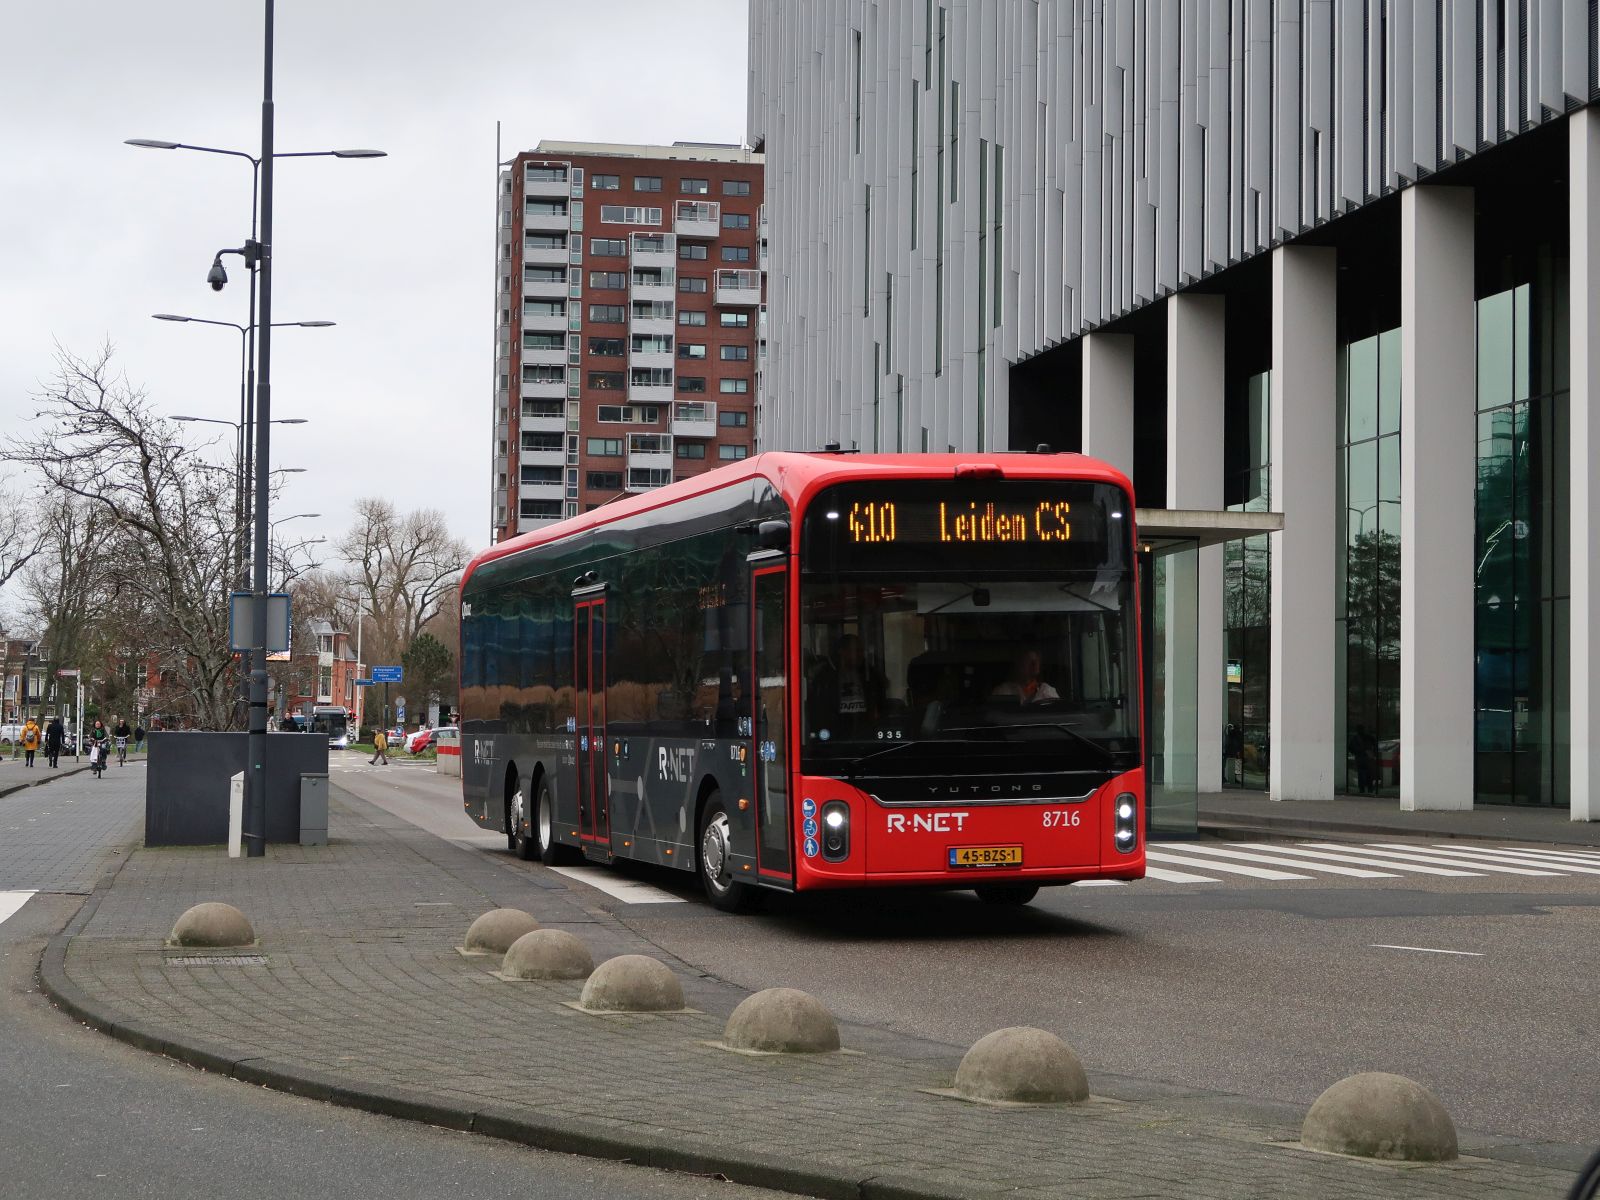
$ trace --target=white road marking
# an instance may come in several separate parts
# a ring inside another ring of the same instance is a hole
[[[1121,880],[1101,879],[1086,879],[1074,881],[1072,886],[1089,887],[1124,886],[1126,882]]]
[[[1483,952],[1470,952],[1455,950],[1390,944],[1372,944],[1371,948],[1377,948],[1430,953],[1457,956],[1465,956],[1480,957],[1484,956]]]
[[[1242,875],[1265,880],[1304,880],[1312,876],[1238,864],[1202,860],[1162,851],[1146,849],[1146,857],[1162,863]]]
[[[1309,868],[1306,864],[1291,858],[1276,856],[1276,852],[1266,853],[1219,847],[1208,844],[1186,844],[1184,852],[1204,856],[1214,855],[1220,857],[1273,865]],[[1401,877],[1391,872],[1369,870],[1329,863],[1317,865],[1319,871],[1356,878],[1368,879]]]
[[[1220,880],[1210,877],[1146,865],[1146,877],[1162,881],[1178,883],[1220,883]]]
[[[1500,852],[1525,860],[1530,865],[1545,865],[1556,866],[1574,864],[1600,866],[1600,856],[1593,855],[1578,851],[1535,849],[1516,847],[1501,847]]]
[[[1308,859],[1332,861],[1382,867],[1396,871],[1417,873],[1447,877],[1481,877],[1477,872],[1407,863],[1403,864],[1386,860],[1362,856],[1356,853],[1335,852],[1312,850],[1299,847],[1273,846],[1273,853]],[[1305,863],[1307,870],[1322,866],[1321,861]],[[1241,846],[1253,845],[1255,843],[1235,843]]]
[[[646,884],[620,878],[608,868],[596,866],[578,866],[574,867],[549,867],[552,871],[594,888],[626,903],[642,904],[683,903],[683,898]]]
[[[1433,852],[1448,855],[1474,865],[1481,861],[1507,863],[1518,865],[1557,868],[1561,871],[1581,874],[1600,875],[1600,864],[1582,864],[1565,861],[1523,857],[1508,850],[1485,849],[1462,847],[1435,847]]]
[[[0,891],[0,924],[8,919],[23,907],[35,892],[29,891]]]
[[[1408,848],[1404,850],[1386,850],[1376,843],[1364,845],[1362,852],[1379,858],[1397,859],[1403,862],[1412,861],[1454,867],[1465,865],[1461,859],[1442,856],[1431,852]],[[1485,862],[1473,861],[1472,869],[1488,873],[1555,877],[1555,872],[1492,864]],[[1338,849],[1337,844],[1309,843],[1319,849]]]

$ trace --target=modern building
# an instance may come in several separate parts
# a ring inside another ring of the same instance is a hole
[[[498,191],[492,502],[493,539],[501,540],[632,493],[652,489],[750,454],[753,441],[764,310],[761,156],[736,146],[682,142],[664,146],[545,141],[502,166]]]
[[[762,448],[842,444],[867,449],[1080,449],[1122,466],[1134,479],[1148,553],[1146,670],[1153,790],[1206,791],[1242,783],[1287,800],[1375,792],[1410,810],[1506,803],[1558,806],[1577,819],[1600,819],[1600,76],[1600,19],[1589,0],[1474,4],[1285,3],[1113,0],[793,4],[752,0],[749,140],[766,157],[772,288]]]

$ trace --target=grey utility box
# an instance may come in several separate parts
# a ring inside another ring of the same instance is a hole
[[[302,773],[300,777],[300,834],[299,841],[301,845],[326,845],[328,841],[328,773]]]

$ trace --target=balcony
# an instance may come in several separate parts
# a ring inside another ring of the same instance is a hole
[[[632,266],[636,268],[652,268],[671,269],[675,267],[676,237],[671,234],[656,234],[634,233],[630,235],[630,257]]]
[[[525,265],[546,266],[566,266],[568,262],[568,249],[565,244],[558,246],[549,246],[529,245],[525,241],[522,254],[522,260]]]
[[[728,269],[719,269],[714,276],[715,301],[717,305],[756,307],[761,303],[761,275],[760,271]]]
[[[566,312],[554,313],[531,311],[525,306],[522,317],[522,330],[530,332],[543,332],[558,333],[565,332],[569,326]]]
[[[670,474],[673,463],[673,441],[670,435],[654,433],[629,433],[627,437],[627,463],[629,470],[666,470]]]
[[[645,316],[637,315],[637,310],[630,306],[629,332],[634,335],[675,336],[674,315],[669,311],[662,315],[653,315]]]
[[[715,438],[717,429],[717,405],[713,402],[676,402],[673,406],[670,427],[671,434],[675,437],[702,439]]]
[[[531,449],[525,447],[519,451],[519,465],[526,466],[553,467],[563,467],[565,463],[565,452],[563,448],[553,448]]]
[[[520,419],[520,429],[525,432],[536,433],[566,433],[566,418],[562,412],[552,415],[536,410],[524,409]]]
[[[518,487],[518,499],[561,500],[564,496],[564,484],[560,479],[552,481],[520,481]]]
[[[522,293],[525,299],[547,300],[568,299],[568,284],[565,278],[554,280],[529,279],[525,276],[522,285]]]
[[[523,380],[520,385],[520,397],[524,400],[564,399],[567,394],[565,379],[551,380]]]
[[[630,382],[628,389],[628,401],[633,404],[651,404],[668,405],[672,403],[674,392],[674,383],[670,377],[665,383],[642,383]]]
[[[554,178],[542,178],[547,173],[539,168],[531,168],[525,173],[524,190],[525,198],[533,198],[566,199],[569,194],[569,183],[566,170],[561,168],[549,173],[558,176]]]
[[[675,359],[671,341],[669,340],[662,346],[648,345],[642,346],[635,345],[630,347],[629,360],[629,368],[643,368],[672,370],[675,366]]]
[[[521,360],[524,365],[554,365],[565,366],[567,362],[567,350],[564,344],[556,347],[536,347],[525,344],[522,349]]]
[[[671,304],[675,302],[676,275],[674,269],[668,268],[664,270],[635,270],[630,277],[630,300],[645,301]]]
[[[524,231],[535,232],[568,232],[570,217],[565,205],[556,206],[542,201],[532,201],[525,206],[523,217]]]
[[[678,200],[674,209],[674,232],[681,237],[704,239],[716,239],[720,233],[720,202]]]
[[[517,533],[524,533],[545,528],[563,518],[558,514],[551,516],[519,516],[517,526]]]

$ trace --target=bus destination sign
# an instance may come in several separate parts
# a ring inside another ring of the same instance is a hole
[[[1049,498],[1024,503],[942,499],[908,502],[894,500],[856,501],[849,506],[845,532],[852,545],[876,544],[1037,543],[1045,544],[1065,542],[1073,538],[1074,524],[1071,501]]]

